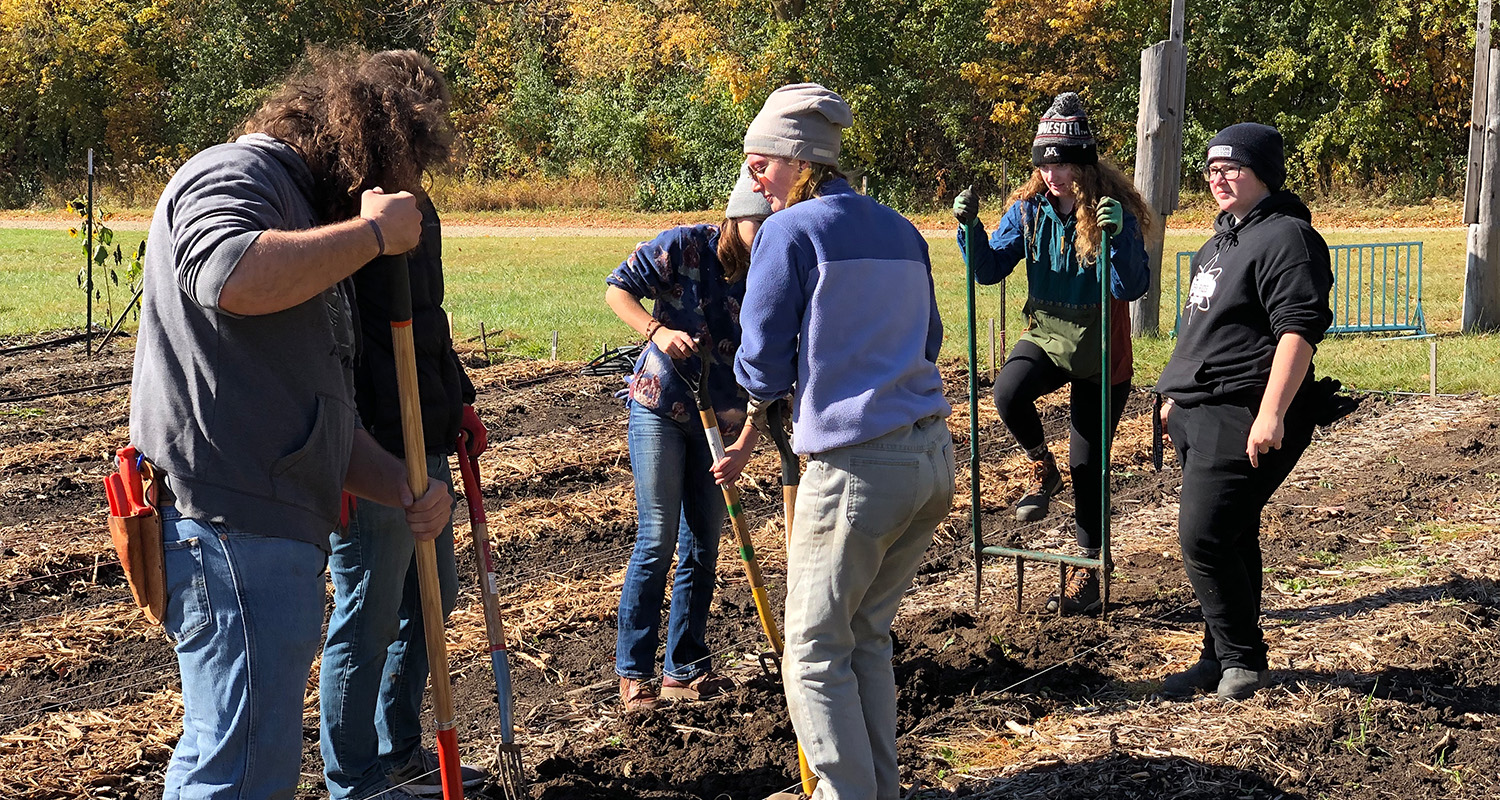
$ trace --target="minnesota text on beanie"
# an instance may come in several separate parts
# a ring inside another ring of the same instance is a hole
[[[771,215],[772,209],[767,199],[754,188],[754,183],[747,164],[742,163],[738,179],[728,201],[725,214],[727,219],[763,219]]]
[[[852,124],[852,111],[840,95],[816,83],[803,83],[784,86],[773,91],[747,130],[744,142],[744,152],[826,164],[837,167],[841,145],[841,129]]]
[[[1032,165],[1067,163],[1076,164],[1097,164],[1097,145],[1079,94],[1072,92],[1066,92],[1056,96],[1050,108],[1042,115],[1032,147]]]
[[[1273,191],[1279,191],[1285,183],[1286,173],[1283,140],[1278,130],[1268,125],[1246,122],[1228,126],[1215,135],[1208,144],[1205,155],[1205,164],[1221,159],[1233,161],[1248,167]]]

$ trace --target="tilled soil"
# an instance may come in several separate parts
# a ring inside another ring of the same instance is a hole
[[[1210,698],[1176,705],[1151,699],[1156,679],[1191,659],[1199,619],[1175,549],[1176,470],[1153,471],[1140,441],[1150,403],[1132,396],[1115,460],[1116,564],[1109,620],[1058,618],[1039,612],[1057,580],[1055,567],[1029,566],[1021,611],[1014,610],[1014,566],[989,563],[981,608],[975,609],[965,484],[894,628],[902,780],[920,797],[1316,798],[1500,797],[1500,640],[1494,560],[1500,537],[1500,413],[1494,400],[1475,398],[1441,407],[1447,421],[1428,432],[1410,424],[1422,399],[1372,398],[1314,446],[1265,514],[1266,620],[1273,651],[1274,686],[1250,703],[1223,708]],[[572,431],[575,450],[547,454],[531,472],[495,472],[483,487],[507,613],[523,637],[512,645],[518,725],[533,798],[758,798],[796,783],[796,757],[779,681],[756,664],[765,643],[739,568],[727,544],[709,631],[717,663],[742,686],[727,698],[624,714],[615,699],[613,603],[607,585],[627,560],[634,530],[628,457],[598,455],[624,441],[618,377],[579,378],[575,365],[541,363],[521,378],[471,360],[493,447],[533,458],[555,431]],[[177,686],[170,643],[118,604],[126,589],[104,532],[100,482],[112,448],[124,444],[127,406],[123,387],[12,403],[4,398],[106,384],[129,376],[128,339],[90,362],[76,345],[13,355],[0,366],[0,537],[0,764],[6,797],[157,797],[167,751],[163,746],[121,741],[139,755],[107,776],[88,776],[88,764],[29,762],[18,744],[88,711],[138,714],[145,693]],[[1066,502],[1042,524],[1016,524],[1008,508],[1021,491],[1019,458],[990,406],[982,415],[981,452],[986,464],[1007,465],[1004,480],[987,480],[980,522],[986,541],[1056,549],[1072,541]],[[483,652],[458,648],[454,658],[455,693],[466,760],[489,762],[498,738],[494,686]],[[781,510],[773,456],[760,456],[743,482],[753,529],[773,525]],[[315,715],[306,719],[303,799],[322,796]],[[476,603],[472,552],[460,542],[461,608]],[[1049,440],[1066,442],[1066,404],[1043,406]],[[84,647],[47,627],[59,620],[103,630]],[[784,592],[780,562],[768,546],[762,547],[774,608]],[[529,503],[562,516],[496,523],[503,511]],[[567,609],[562,584],[599,596],[587,609]],[[967,476],[967,423],[954,426],[962,480]],[[1305,646],[1319,626],[1339,626],[1322,650]],[[947,369],[951,400],[963,409],[961,371]],[[38,651],[33,642],[44,634],[58,644]]]

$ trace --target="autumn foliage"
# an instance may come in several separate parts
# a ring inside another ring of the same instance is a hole
[[[1060,90],[1082,92],[1108,156],[1128,168],[1132,164],[1140,50],[1166,36],[1168,0],[375,0],[0,0],[0,204],[17,205],[73,194],[87,148],[95,148],[116,187],[154,186],[195,149],[226,139],[309,44],[420,48],[431,55],[453,82],[462,149],[454,170],[460,181],[603,178],[635,189],[618,204],[663,210],[711,207],[721,202],[731,182],[743,129],[769,90],[783,83],[816,79],[843,93],[854,107],[856,123],[846,136],[846,165],[884,199],[904,207],[943,205],[959,187],[973,182],[989,193],[1025,174],[1036,116]],[[1455,0],[1221,0],[1211,3],[1187,3],[1188,96],[1185,174],[1214,130],[1235,121],[1256,120],[1278,125],[1288,138],[1292,185],[1303,191],[1431,196],[1460,190],[1466,149],[1474,18],[1472,4]]]

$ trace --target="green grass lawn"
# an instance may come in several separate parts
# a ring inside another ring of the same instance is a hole
[[[445,242],[447,298],[459,339],[476,334],[482,321],[489,331],[502,330],[501,339],[490,338],[492,349],[518,357],[546,357],[552,331],[558,331],[561,357],[586,359],[604,347],[627,344],[636,338],[603,304],[604,278],[635,246],[633,237],[606,236],[450,238]],[[1465,254],[1464,229],[1419,232],[1388,229],[1329,234],[1329,243],[1424,241],[1424,309],[1429,329],[1439,335],[1439,388],[1448,392],[1500,392],[1500,336],[1458,336]],[[84,299],[73,278],[82,256],[67,232],[5,229],[0,234],[0,335],[81,325]],[[1349,386],[1366,389],[1426,391],[1429,343],[1425,340],[1383,341],[1366,335],[1331,337],[1319,348],[1319,371],[1343,379]],[[944,354],[961,358],[966,349],[964,268],[951,235],[933,236],[931,244],[940,309],[947,326]],[[1165,246],[1167,270],[1163,280],[1162,330],[1172,329],[1175,301],[1174,252],[1197,249],[1205,234],[1169,232]],[[1137,384],[1153,381],[1171,352],[1172,338],[1140,340],[1136,346]],[[987,319],[998,315],[999,287],[980,287],[978,295],[981,361],[987,358]],[[1024,280],[1008,281],[1007,330],[1012,343],[1023,326]],[[123,233],[119,238],[128,250],[141,234]]]

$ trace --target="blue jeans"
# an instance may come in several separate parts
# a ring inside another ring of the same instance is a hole
[[[310,668],[319,644],[325,593],[322,574],[327,558],[316,544],[234,530],[225,526],[182,517],[174,507],[162,508],[168,602],[163,629],[176,643],[184,706],[183,733],[165,773],[164,800],[205,800],[216,797],[237,800],[291,800],[300,779],[303,699]]]
[[[330,617],[320,676],[321,747],[328,790],[333,798],[363,798],[386,787],[386,772],[403,765],[421,743],[420,708],[429,675],[414,544],[403,510],[360,499],[346,531],[329,534],[332,547],[329,569],[334,588],[334,607]],[[452,523],[435,541],[439,579],[445,618],[454,608],[458,591]],[[452,486],[447,455],[427,456],[428,475]]]
[[[712,458],[705,433],[699,425],[679,423],[631,402],[630,406],[628,440],[638,513],[638,535],[626,573],[619,606],[616,671],[619,676],[640,680],[654,679],[662,600],[675,546],[678,561],[673,585],[666,644],[665,675],[688,682],[710,671],[710,652],[706,643],[707,618],[715,586],[715,570],[719,541],[726,512],[722,491],[711,476]]]
[[[890,629],[904,591],[910,586],[936,528],[951,510],[956,472],[949,429],[941,418],[929,417],[877,439],[813,455],[801,482],[789,544],[783,677],[791,719],[809,764],[820,779],[813,800],[896,800],[900,795],[896,745],[897,707]]]

